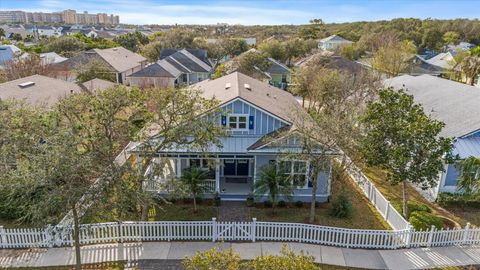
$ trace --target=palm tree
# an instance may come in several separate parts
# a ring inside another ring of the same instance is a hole
[[[204,193],[206,189],[205,180],[207,177],[207,172],[195,166],[184,169],[182,174],[181,179],[186,185],[190,193],[193,197],[194,208],[194,212],[197,212],[196,198]]]
[[[255,193],[260,196],[268,194],[269,198],[272,203],[272,213],[275,213],[275,207],[277,203],[279,196],[284,196],[288,198],[292,195],[294,188],[290,177],[287,176],[284,172],[279,170],[274,164],[270,164],[262,167],[260,173],[260,177],[255,183]]]
[[[473,193],[480,192],[480,159],[472,156],[464,160],[461,165],[460,169],[460,173],[457,185],[457,189],[463,191],[468,195]]]

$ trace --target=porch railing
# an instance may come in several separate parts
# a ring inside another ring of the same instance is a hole
[[[165,180],[166,179],[156,178],[155,180],[145,181],[143,185],[144,190],[150,192],[168,193],[170,191],[166,190],[162,190],[162,184]],[[206,179],[202,184],[205,188],[205,193],[210,194],[215,192],[216,190],[216,181],[213,179]]]

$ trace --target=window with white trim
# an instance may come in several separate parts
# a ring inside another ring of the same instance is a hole
[[[228,118],[228,127],[232,130],[248,130],[248,114],[229,114],[227,120]]]
[[[294,160],[280,160],[278,164],[278,169],[290,177],[293,185],[300,188],[306,188],[308,187],[307,174],[308,170],[307,169],[308,166],[306,161]]]

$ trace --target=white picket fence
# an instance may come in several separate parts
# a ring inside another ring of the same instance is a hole
[[[101,223],[80,225],[80,238],[81,244],[96,244],[122,242],[143,241],[265,241],[299,242],[351,248],[390,249],[417,247],[460,245],[473,245],[480,244],[480,228],[470,228],[469,224],[464,229],[442,230],[432,229],[428,231],[400,230],[374,230],[352,229],[322,226],[309,224],[272,222],[257,222],[255,218],[250,222],[217,222],[214,217],[211,221],[184,221]],[[44,229],[33,228],[15,229],[6,229],[0,226],[0,248],[25,248],[73,246],[71,226],[66,228],[49,226]]]
[[[381,215],[394,230],[407,230],[412,228],[411,224],[398,212],[376,187],[370,179],[346,156],[348,165],[346,171],[350,177],[358,186],[362,190],[365,195],[376,208]]]

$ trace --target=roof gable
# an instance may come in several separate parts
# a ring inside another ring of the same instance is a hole
[[[123,72],[129,69],[134,68],[142,64],[140,63],[147,59],[138,54],[132,52],[122,47],[114,47],[116,48],[102,49],[92,49],[109,64],[118,72]]]
[[[292,94],[238,72],[235,72],[214,80],[206,80],[193,85],[190,87],[199,89],[202,91],[204,98],[216,98],[222,105],[235,99],[239,98],[289,123],[293,123],[292,113],[296,110],[303,109]]]

